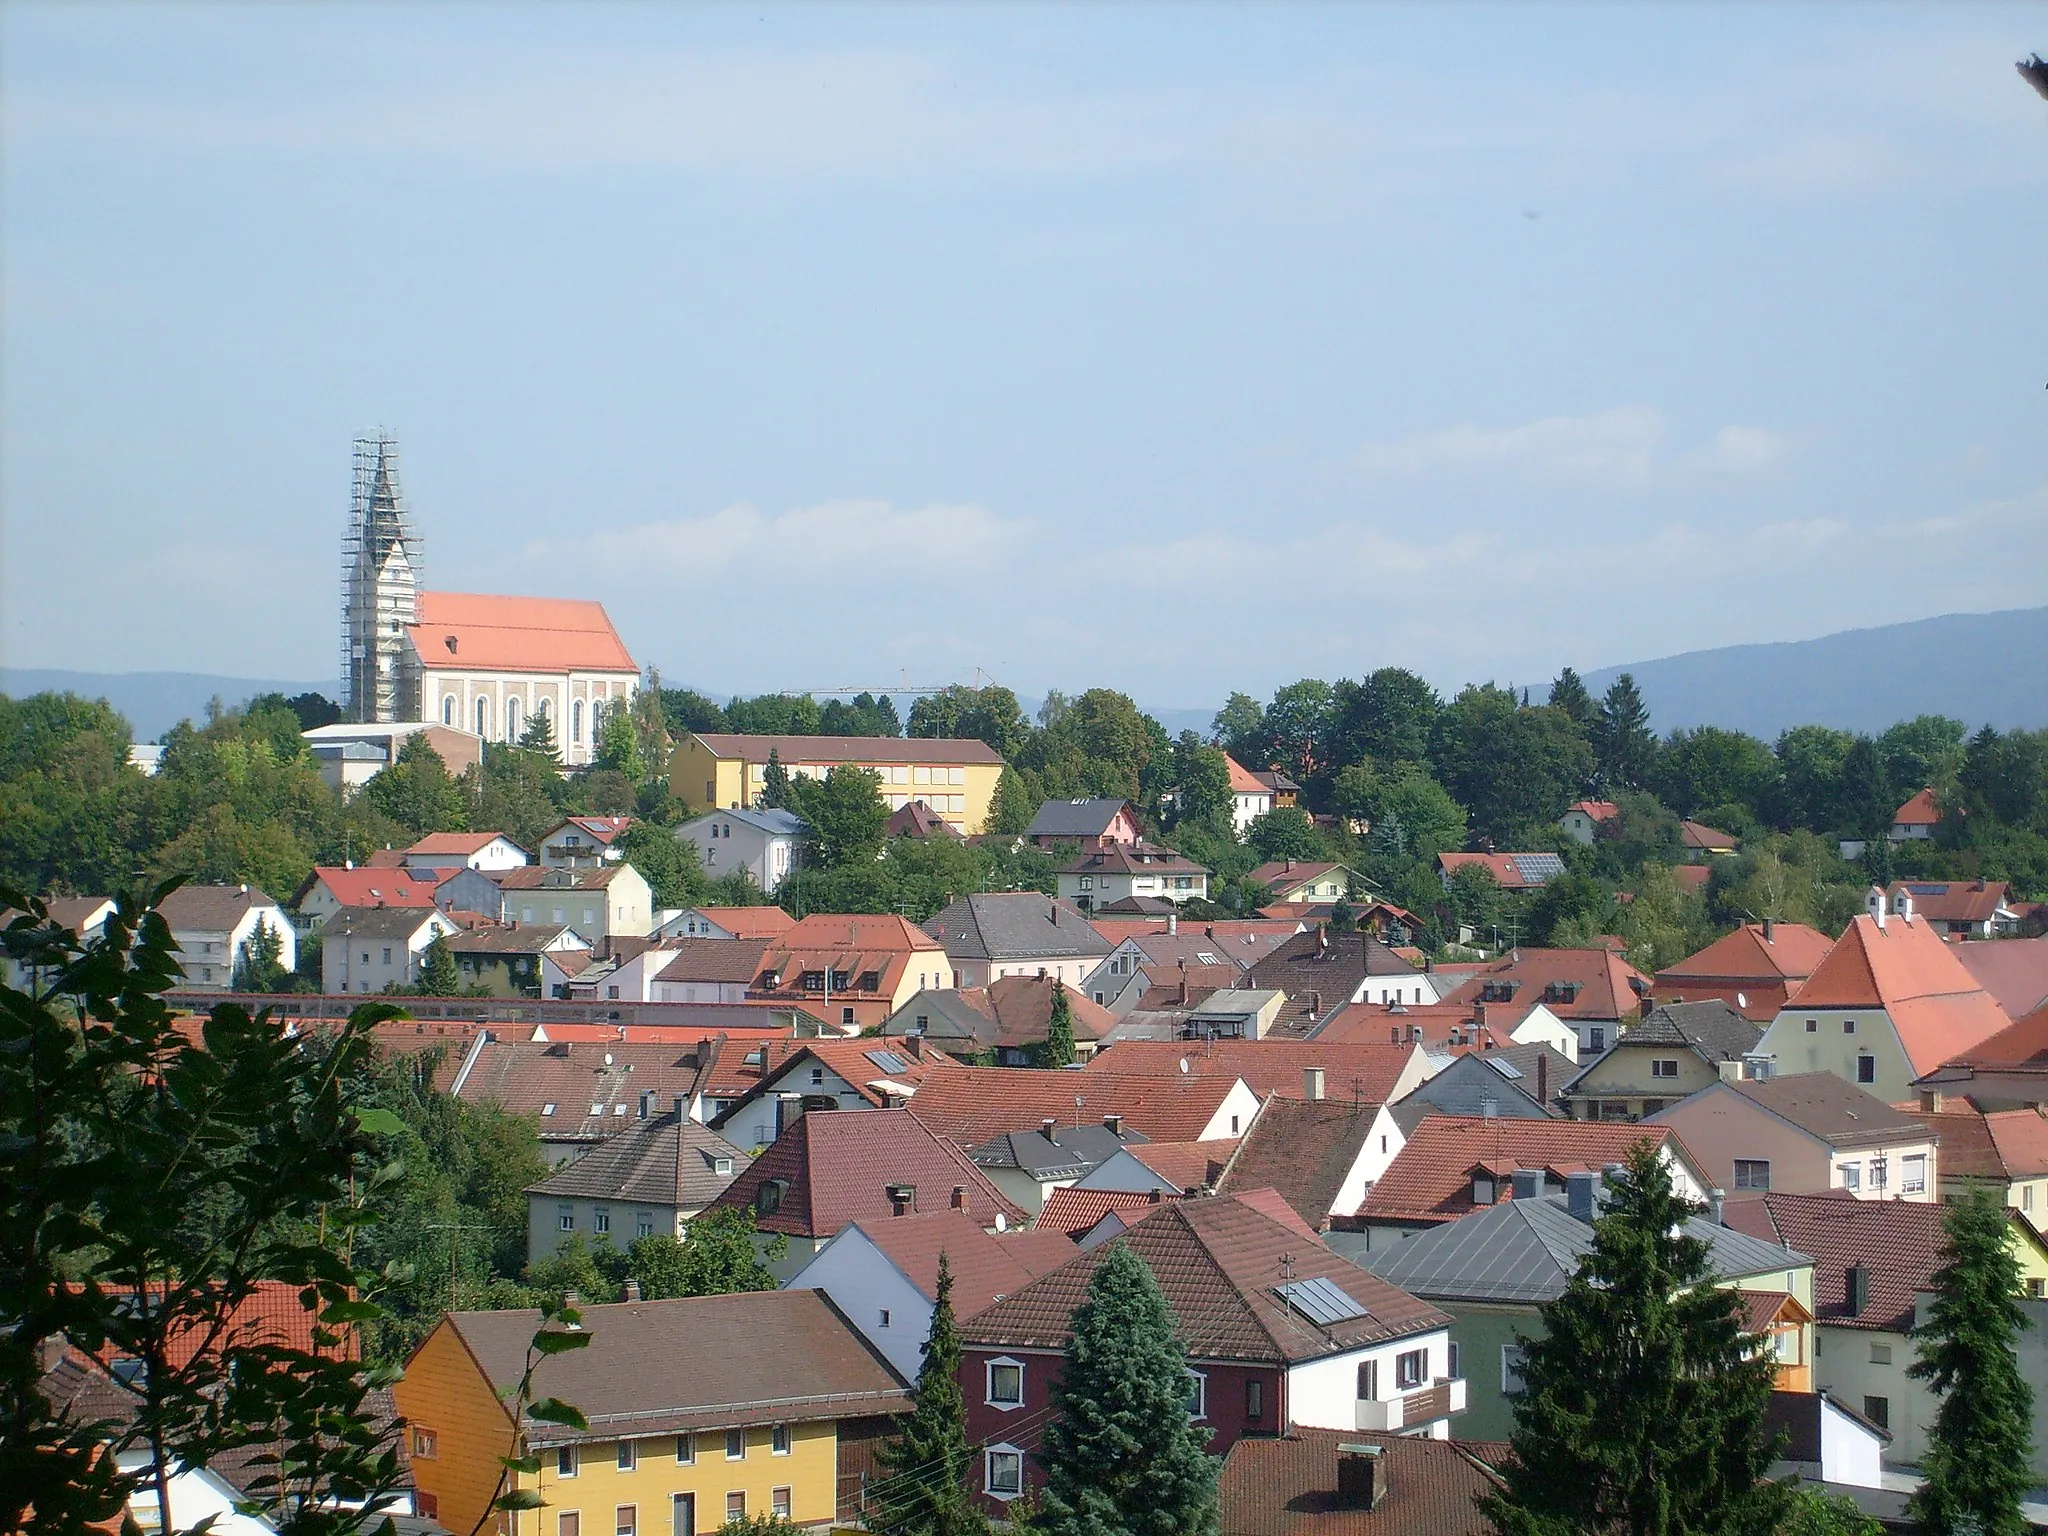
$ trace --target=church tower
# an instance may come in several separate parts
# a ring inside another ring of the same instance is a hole
[[[342,706],[345,720],[361,723],[411,721],[419,718],[419,684],[405,627],[416,622],[421,547],[407,515],[401,491],[395,440],[381,431],[355,440],[352,501],[343,552]]]

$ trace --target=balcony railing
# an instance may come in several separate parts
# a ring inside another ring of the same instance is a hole
[[[1385,1400],[1361,1399],[1356,1402],[1356,1427],[1358,1431],[1388,1433],[1430,1422],[1464,1410],[1467,1399],[1466,1381],[1462,1378],[1440,1378],[1432,1384]]]

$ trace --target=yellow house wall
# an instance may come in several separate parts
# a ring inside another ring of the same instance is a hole
[[[1722,1080],[1717,1070],[1686,1048],[1628,1047],[1625,1037],[1621,1047],[1614,1049],[1574,1084],[1571,1097],[1572,1112],[1576,1118],[1589,1118],[1587,1100],[1627,1101],[1630,1114],[1641,1116],[1644,1099],[1658,1098],[1666,1108]],[[1651,1078],[1652,1060],[1676,1060],[1679,1074],[1672,1078]]]
[[[820,1524],[834,1519],[837,1488],[837,1436],[833,1421],[790,1425],[790,1453],[773,1455],[771,1425],[747,1428],[744,1460],[726,1459],[724,1430],[700,1431],[693,1436],[694,1461],[678,1463],[675,1435],[636,1439],[633,1471],[618,1469],[616,1439],[579,1444],[574,1477],[561,1477],[553,1450],[542,1453],[538,1488],[545,1506],[537,1512],[522,1512],[509,1536],[559,1536],[563,1512],[577,1511],[579,1536],[615,1536],[619,1506],[634,1505],[636,1536],[672,1536],[674,1495],[694,1494],[696,1531],[709,1536],[725,1522],[728,1493],[744,1492],[749,1515],[769,1513],[775,1487],[791,1489],[791,1519],[798,1524]]]
[[[672,754],[669,772],[671,794],[695,813],[711,809],[753,806],[764,789],[765,765],[752,765],[739,758],[718,758],[694,735],[680,743]],[[855,765],[881,770],[883,794],[930,799],[959,793],[964,801],[962,811],[938,811],[940,817],[967,835],[976,835],[986,827],[1002,769],[1000,764],[975,763],[923,765],[935,770],[944,783],[915,784],[916,765],[905,765],[904,782],[895,783],[893,766],[871,762]],[[950,783],[950,770],[962,769],[962,783]],[[785,766],[794,771],[802,763],[794,758]],[[833,765],[812,765],[822,771]]]
[[[1913,1099],[1916,1094],[1911,1085],[1917,1074],[1886,1014],[1879,1009],[1819,1010],[1786,1007],[1759,1041],[1757,1053],[1775,1057],[1775,1074],[1781,1076],[1818,1071],[1831,1072],[1889,1104]],[[1875,1058],[1875,1082],[1858,1083],[1856,1058],[1867,1052]],[[1854,1020],[1855,1033],[1844,1033],[1844,1022]],[[1806,1020],[1813,1019],[1818,1026],[1812,1034],[1806,1031]]]
[[[499,1457],[508,1453],[512,1423],[454,1329],[444,1321],[429,1335],[393,1388],[397,1409],[410,1425],[433,1432],[436,1443],[433,1457],[414,1456],[413,1470],[417,1488],[438,1500],[438,1521],[451,1531],[466,1533],[474,1527],[495,1495]]]

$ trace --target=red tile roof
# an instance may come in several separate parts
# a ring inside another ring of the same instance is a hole
[[[1152,1141],[1125,1147],[1126,1152],[1176,1189],[1185,1192],[1209,1186],[1220,1173],[1229,1151],[1229,1144],[1215,1141],[1193,1142]]]
[[[956,1317],[970,1316],[1073,1257],[1074,1245],[1061,1234],[1031,1230],[998,1234],[988,1233],[964,1212],[948,1209],[912,1215],[862,1220],[854,1225],[911,1281],[928,1301],[935,1298],[940,1255],[947,1256],[953,1280],[952,1304]]]
[[[1269,786],[1256,777],[1232,756],[1224,754],[1230,783],[1230,792],[1234,794],[1259,794],[1271,792]]]
[[[1509,957],[1483,966],[1441,1000],[1444,1004],[1469,1007],[1485,1000],[1488,1024],[1511,1029],[1540,1002],[1562,1020],[1617,1021],[1635,1018],[1654,989],[1650,980],[1611,949],[1560,949],[1522,948]],[[1512,996],[1504,1002],[1484,999],[1488,984],[1512,984]],[[1575,984],[1580,988],[1570,1002],[1559,996],[1546,1000],[1547,989]]]
[[[654,1113],[668,1110],[677,1095],[689,1099],[699,1091],[705,1066],[703,1045],[685,1047],[613,1039],[591,1044],[490,1039],[480,1046],[457,1095],[468,1102],[494,1102],[509,1113],[531,1119],[543,1139],[594,1139],[624,1128],[629,1117],[637,1117],[640,1094],[652,1092]],[[444,1079],[453,1072],[452,1062],[443,1068]]]
[[[1054,978],[1014,975],[1001,978],[986,988],[966,988],[959,991],[961,1001],[992,1020],[995,1026],[993,1045],[1020,1049],[1046,1040],[1051,1015]],[[1116,1016],[1072,986],[1065,989],[1074,1036],[1080,1043],[1097,1041],[1118,1023]]]
[[[1043,1209],[1036,1219],[1036,1228],[1075,1241],[1091,1230],[1110,1212],[1148,1212],[1157,1202],[1149,1191],[1086,1189],[1064,1186],[1050,1190]],[[1162,1198],[1177,1198],[1162,1191]]]
[[[1446,1314],[1327,1250],[1278,1198],[1248,1196],[1162,1202],[1117,1240],[1147,1262],[1160,1286],[1191,1359],[1286,1363],[1311,1360],[1450,1325]],[[1106,1244],[1073,1259],[962,1324],[963,1342],[982,1347],[1064,1348],[1072,1313],[1084,1298],[1091,1277],[1113,1244]],[[1287,1279],[1328,1278],[1364,1307],[1364,1315],[1319,1327],[1277,1296],[1273,1288]]]
[[[1956,1054],[1944,1066],[1981,1066],[2015,1068],[2048,1068],[2048,1001],[2041,1006],[2024,1015],[2007,1028]]]
[[[1236,1441],[1226,1456],[1219,1482],[1219,1536],[1492,1536],[1494,1528],[1476,1506],[1476,1499],[1501,1487],[1503,1481],[1473,1449],[1457,1442],[1293,1427],[1282,1437],[1245,1437]],[[1341,1503],[1336,1494],[1340,1448],[1359,1443],[1378,1447],[1388,1486],[1383,1502],[1370,1510]]]
[[[316,884],[325,888],[339,906],[359,908],[380,907],[429,907],[434,905],[438,879],[417,877],[402,867],[397,869],[375,868],[316,867],[302,884],[293,900],[301,905]]]
[[[1244,877],[1247,881],[1282,889],[1319,880],[1334,872],[1349,873],[1342,863],[1285,859],[1269,861],[1258,866]]]
[[[1914,795],[1895,812],[1893,825],[1933,825],[1941,821],[1940,812],[1933,791],[1929,789],[1923,789]]]
[[[1618,815],[1618,807],[1615,803],[1601,800],[1581,800],[1572,804],[1567,810],[1581,812],[1597,824]]]
[[[1124,1041],[1100,1052],[1087,1063],[1085,1075],[1091,1078],[1122,1072],[1153,1076],[1184,1075],[1241,1077],[1259,1097],[1304,1098],[1304,1069],[1322,1068],[1327,1097],[1375,1105],[1385,1102],[1415,1054],[1413,1045],[1380,1042],[1340,1043],[1318,1037],[1313,1040]]]
[[[1930,1288],[1943,1238],[1944,1208],[1938,1204],[1861,1200],[1839,1191],[1820,1195],[1773,1193],[1729,1199],[1724,1208],[1725,1225],[1753,1237],[1779,1243],[1814,1260],[1814,1316],[1820,1324],[1904,1332],[1912,1326],[1915,1294]],[[1849,1315],[1846,1272],[1853,1263],[1863,1265],[1868,1275],[1869,1299],[1859,1316]]]
[[[1678,889],[1689,894],[1698,894],[1711,882],[1712,870],[1704,865],[1678,865],[1670,870],[1671,879]]]
[[[2012,1019],[2017,1020],[2048,1003],[2048,937],[1968,943],[1954,948],[1957,959]]]
[[[765,1231],[814,1237],[831,1236],[852,1221],[885,1221],[893,1217],[890,1187],[909,1185],[917,1191],[917,1209],[948,1209],[955,1189],[962,1190],[965,1212],[979,1227],[993,1227],[999,1214],[1008,1224],[1022,1222],[1026,1213],[1002,1194],[958,1147],[931,1133],[907,1110],[812,1112],[800,1116],[713,1204],[757,1212],[756,1224]],[[771,1179],[784,1182],[779,1208],[761,1212],[761,1187]]]
[[[1832,1009],[1880,1009],[1890,1018],[1916,1074],[1922,1074],[2006,1029],[2009,1019],[1956,958],[1954,949],[1924,921],[1889,916],[1882,927],[1873,916],[1860,914],[1786,1006],[1785,1014]]]
[[[1215,1189],[1223,1196],[1258,1189],[1274,1189],[1312,1228],[1328,1225],[1340,1189],[1358,1158],[1376,1116],[1377,1105],[1330,1101],[1308,1102],[1276,1097],[1268,1098],[1229,1161]]]
[[[1438,862],[1444,876],[1452,876],[1463,867],[1476,865],[1487,870],[1503,890],[1517,891],[1540,888],[1549,879],[1532,881],[1525,878],[1521,866],[1515,862],[1517,857],[1528,858],[1528,854],[1469,852],[1439,853]]]
[[[486,831],[482,832],[438,832],[425,835],[404,850],[405,854],[451,854],[468,856],[480,851],[501,838],[508,842],[513,841],[500,832]]]
[[[1914,916],[1946,923],[1984,923],[1994,918],[2001,908],[2010,909],[2011,893],[2006,882],[1986,881],[1936,881],[1914,880],[1894,882],[1887,893],[1894,898],[1903,895],[1909,898]]]
[[[1746,1016],[1763,1023],[1772,1018],[1790,991],[1811,976],[1833,944],[1827,936],[1804,924],[1773,922],[1768,939],[1762,923],[1746,923],[1692,955],[1657,973],[1655,984],[1660,996],[1682,992],[1689,1001],[1710,995],[1723,996],[1733,1004],[1738,991],[1748,1004],[1736,1003]]]
[[[639,671],[600,603],[592,601],[433,592],[418,593],[418,622],[407,627],[409,638],[424,667],[431,670],[633,673]]]
[[[1683,820],[1680,825],[1681,843],[1687,849],[1706,852],[1731,851],[1737,847],[1738,839],[1732,834],[1689,820]]]
[[[1496,1202],[1512,1199],[1511,1174],[1520,1169],[1545,1169],[1559,1182],[1567,1172],[1597,1170],[1622,1161],[1638,1142],[1682,1147],[1674,1133],[1660,1125],[1566,1120],[1489,1118],[1431,1115],[1421,1120],[1358,1209],[1360,1218],[1416,1224],[1452,1221],[1473,1211],[1472,1177],[1481,1170],[1496,1180]]]
[[[1238,1081],[1234,1076],[1142,1076],[1133,1074],[947,1065],[927,1074],[911,1109],[931,1129],[965,1147],[978,1146],[1004,1133],[1037,1129],[1047,1117],[1063,1124],[1095,1124],[1108,1115],[1122,1115],[1126,1127],[1154,1141],[1197,1141]]]
[[[774,938],[786,933],[797,920],[782,908],[774,906],[751,906],[747,907],[699,907],[694,909],[701,915],[740,938]]]
[[[1923,1123],[1940,1137],[1938,1165],[1940,1175],[1992,1179],[2002,1182],[2048,1175],[2048,1110],[2029,1108],[1985,1113],[1967,1101],[1950,1100],[1940,1112],[1908,1108],[1904,1112]]]

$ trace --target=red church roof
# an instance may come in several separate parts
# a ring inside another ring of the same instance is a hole
[[[520,672],[639,672],[601,604],[594,601],[430,592],[420,592],[417,599],[418,622],[407,627],[411,642],[425,668]]]

